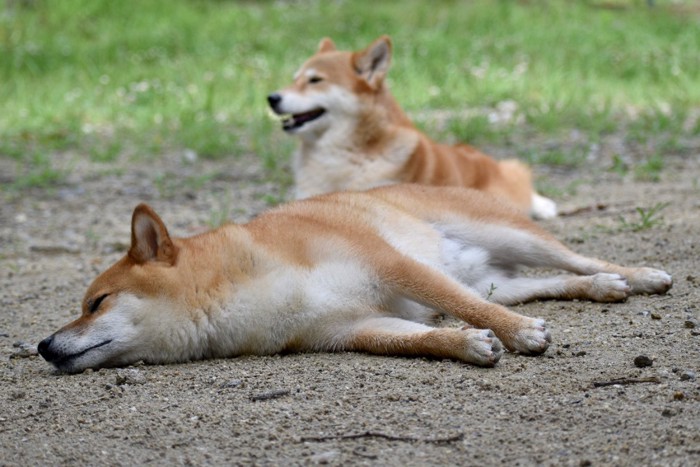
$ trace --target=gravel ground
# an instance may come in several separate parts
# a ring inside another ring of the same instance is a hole
[[[583,169],[538,171],[544,184],[559,191],[558,200],[566,215],[543,224],[576,251],[627,265],[645,265],[663,269],[674,275],[674,287],[666,296],[638,296],[619,304],[548,301],[512,307],[523,314],[544,317],[549,323],[554,342],[545,355],[533,358],[507,354],[494,369],[483,369],[452,361],[380,357],[349,353],[284,355],[88,371],[75,375],[58,374],[36,354],[36,343],[79,314],[79,303],[90,280],[123,254],[128,242],[131,210],[141,200],[157,208],[174,235],[189,235],[224,217],[242,222],[264,209],[269,195],[279,196],[279,189],[267,179],[254,158],[213,162],[171,155],[163,163],[125,161],[99,165],[83,163],[74,155],[59,155],[56,163],[72,167],[66,181],[55,188],[3,192],[0,219],[0,465],[254,464],[405,465],[698,465],[700,461],[700,279],[700,147],[667,157],[660,182],[642,182],[607,172],[613,152],[636,157],[620,138],[601,142]],[[634,208],[647,208],[664,202],[663,223],[635,232],[629,226],[641,218]],[[3,183],[11,181],[18,169],[9,159],[0,158]]]

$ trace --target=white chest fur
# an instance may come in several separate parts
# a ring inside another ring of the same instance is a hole
[[[352,131],[348,128],[342,131],[337,127],[322,136],[319,140],[311,142],[305,141],[295,155],[294,166],[296,185],[296,198],[300,199],[319,194],[337,191],[354,190],[362,190],[401,182],[401,172],[414,150],[418,142],[417,136],[407,130],[405,134],[398,134],[391,142],[375,152],[369,153],[352,142]]]

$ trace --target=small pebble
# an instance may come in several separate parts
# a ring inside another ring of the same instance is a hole
[[[661,415],[665,417],[672,417],[678,414],[678,410],[671,408],[666,408],[662,410]]]
[[[681,381],[694,381],[696,378],[696,373],[690,370],[686,370],[681,373],[680,378]]]
[[[653,312],[651,314],[651,318],[654,320],[661,320],[661,315],[657,313]]]
[[[185,162],[192,163],[196,162],[198,158],[198,154],[194,150],[188,149],[186,149],[183,153],[183,159]]]
[[[635,357],[634,361],[634,365],[639,368],[647,367],[652,366],[653,362],[652,359],[646,356],[642,355]]]
[[[220,388],[224,389],[225,388],[234,388],[239,386],[243,383],[242,382],[241,380],[232,380],[227,382],[226,382],[221,385]]]
[[[673,396],[673,400],[679,401],[685,399],[685,394],[681,391],[676,391]]]
[[[126,384],[131,385],[142,384],[146,383],[146,378],[140,370],[131,368],[132,369],[128,369],[118,370],[116,376],[115,381],[116,385],[124,385]]]
[[[322,453],[316,454],[311,457],[311,462],[321,464],[327,464],[334,460],[339,455],[339,451],[328,451]]]
[[[692,319],[689,319],[684,322],[684,327],[689,329],[693,329],[697,327],[698,327],[697,324],[696,320]]]
[[[11,359],[16,358],[27,358],[39,355],[38,354],[38,351],[35,345],[19,341],[14,343],[13,342],[13,347],[17,349],[10,356]]]

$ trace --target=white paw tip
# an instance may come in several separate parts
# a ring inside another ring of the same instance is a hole
[[[531,214],[535,219],[541,219],[541,220],[553,218],[557,216],[557,210],[556,203],[552,200],[542,196],[535,193],[532,197]]]
[[[633,280],[633,288],[635,293],[664,293],[672,287],[673,283],[672,276],[664,271],[650,268],[642,268],[643,273]]]
[[[551,334],[547,328],[545,320],[541,319],[534,319],[529,325],[517,333],[513,342],[514,350],[520,353],[532,355],[540,354],[546,351],[551,341]]]
[[[593,276],[593,287],[591,299],[604,302],[619,301],[626,299],[632,291],[625,277],[618,274],[610,273],[598,273]]]
[[[494,366],[500,359],[504,352],[504,348],[501,342],[490,329],[474,330],[470,329],[472,335],[470,335],[467,355],[465,359],[475,364],[482,366]]]

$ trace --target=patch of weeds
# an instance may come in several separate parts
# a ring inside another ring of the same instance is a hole
[[[647,209],[637,207],[636,211],[639,215],[639,220],[627,221],[624,217],[620,216],[619,219],[623,230],[635,232],[646,230],[663,223],[664,219],[659,213],[671,203],[658,203]]]
[[[672,140],[676,140],[680,131],[682,131],[683,123],[687,116],[687,112],[679,108],[671,112],[654,111],[645,113],[629,124],[628,131],[629,138],[640,143],[644,143],[652,139],[660,138],[664,135],[671,135],[666,138]]]
[[[280,204],[286,201],[286,197],[281,193],[268,193],[261,196],[261,198],[267,205],[272,207]]]
[[[619,125],[618,121],[609,105],[605,105],[587,114],[575,114],[574,119],[574,126],[586,132],[591,140],[598,140],[602,134],[611,134],[615,132],[619,129]]]
[[[173,178],[170,174],[161,173],[154,177],[153,182],[161,197],[165,198],[169,198],[173,196],[177,190],[179,185],[178,181]]]
[[[681,137],[677,134],[670,134],[659,143],[658,148],[659,151],[665,153],[678,153],[682,152],[686,149],[685,145],[681,141]]]
[[[260,159],[265,170],[274,173],[287,163],[297,144],[296,138],[283,133],[278,127],[279,121],[261,117],[258,121],[248,127],[245,138],[250,151]]]
[[[580,166],[583,162],[583,158],[581,154],[577,154],[573,151],[561,150],[551,150],[553,151],[548,151],[540,155],[539,159],[539,163],[555,166],[573,168]]]
[[[63,181],[71,169],[60,169],[53,166],[49,155],[42,152],[36,152],[31,156],[27,162],[27,171],[15,179],[10,185],[10,189],[19,189],[36,187],[41,188],[50,187]]]
[[[585,155],[580,147],[577,149],[573,148],[564,150],[558,149],[546,150],[542,152],[529,151],[521,155],[524,160],[533,165],[540,164],[571,169],[581,166],[585,160]]]
[[[527,123],[539,132],[550,134],[555,133],[563,127],[563,119],[560,113],[561,108],[552,109],[547,103],[543,103],[538,106],[533,105],[526,107],[524,111],[525,118]]]
[[[497,290],[497,286],[493,283],[492,284],[491,282],[490,287],[487,293],[486,300],[490,300],[490,299],[495,291]]]
[[[269,173],[274,173],[280,170],[280,166],[287,160],[288,154],[281,154],[275,151],[271,151],[266,149],[261,151],[256,151],[256,153],[260,159],[265,170]]]
[[[104,145],[97,145],[93,146],[89,149],[90,159],[94,162],[99,162],[103,163],[114,162],[120,154],[122,150],[122,144],[117,141],[113,141]]]
[[[14,139],[8,135],[0,134],[0,155],[7,156],[13,159],[21,160],[24,155],[27,151],[28,145],[29,147],[29,142],[24,142],[24,144],[20,144]]]
[[[217,174],[215,172],[211,173],[197,176],[192,176],[188,177],[185,181],[185,185],[190,188],[194,190],[200,190],[204,186],[211,181],[216,178]]]
[[[536,183],[538,193],[544,196],[555,199],[561,198],[565,196],[574,196],[578,193],[578,188],[585,182],[581,178],[573,181],[567,185],[561,188],[556,187],[552,185],[544,183]]]
[[[620,177],[624,177],[629,171],[629,166],[623,159],[621,155],[615,154],[613,157],[613,161],[612,165],[608,171],[618,174]]]
[[[10,262],[5,265],[11,272],[15,274],[19,274],[20,272],[20,268],[18,264],[14,262]],[[1,259],[5,259],[4,257]]]
[[[647,181],[656,182],[660,181],[660,174],[664,167],[664,159],[658,154],[647,159],[644,163],[637,166],[634,168],[635,179],[641,181]]]
[[[464,119],[460,119],[452,118],[448,120],[445,131],[450,135],[452,135],[456,141],[462,142],[489,141],[493,141],[498,139],[503,135],[504,131],[499,129],[489,121],[488,117],[483,115],[478,115],[473,117]]]
[[[181,118],[181,126],[177,134],[178,142],[180,146],[191,149],[204,158],[217,159],[232,154],[240,153],[240,148],[232,131],[223,124],[218,122],[210,115],[206,112],[200,111],[198,112],[185,112]]]

